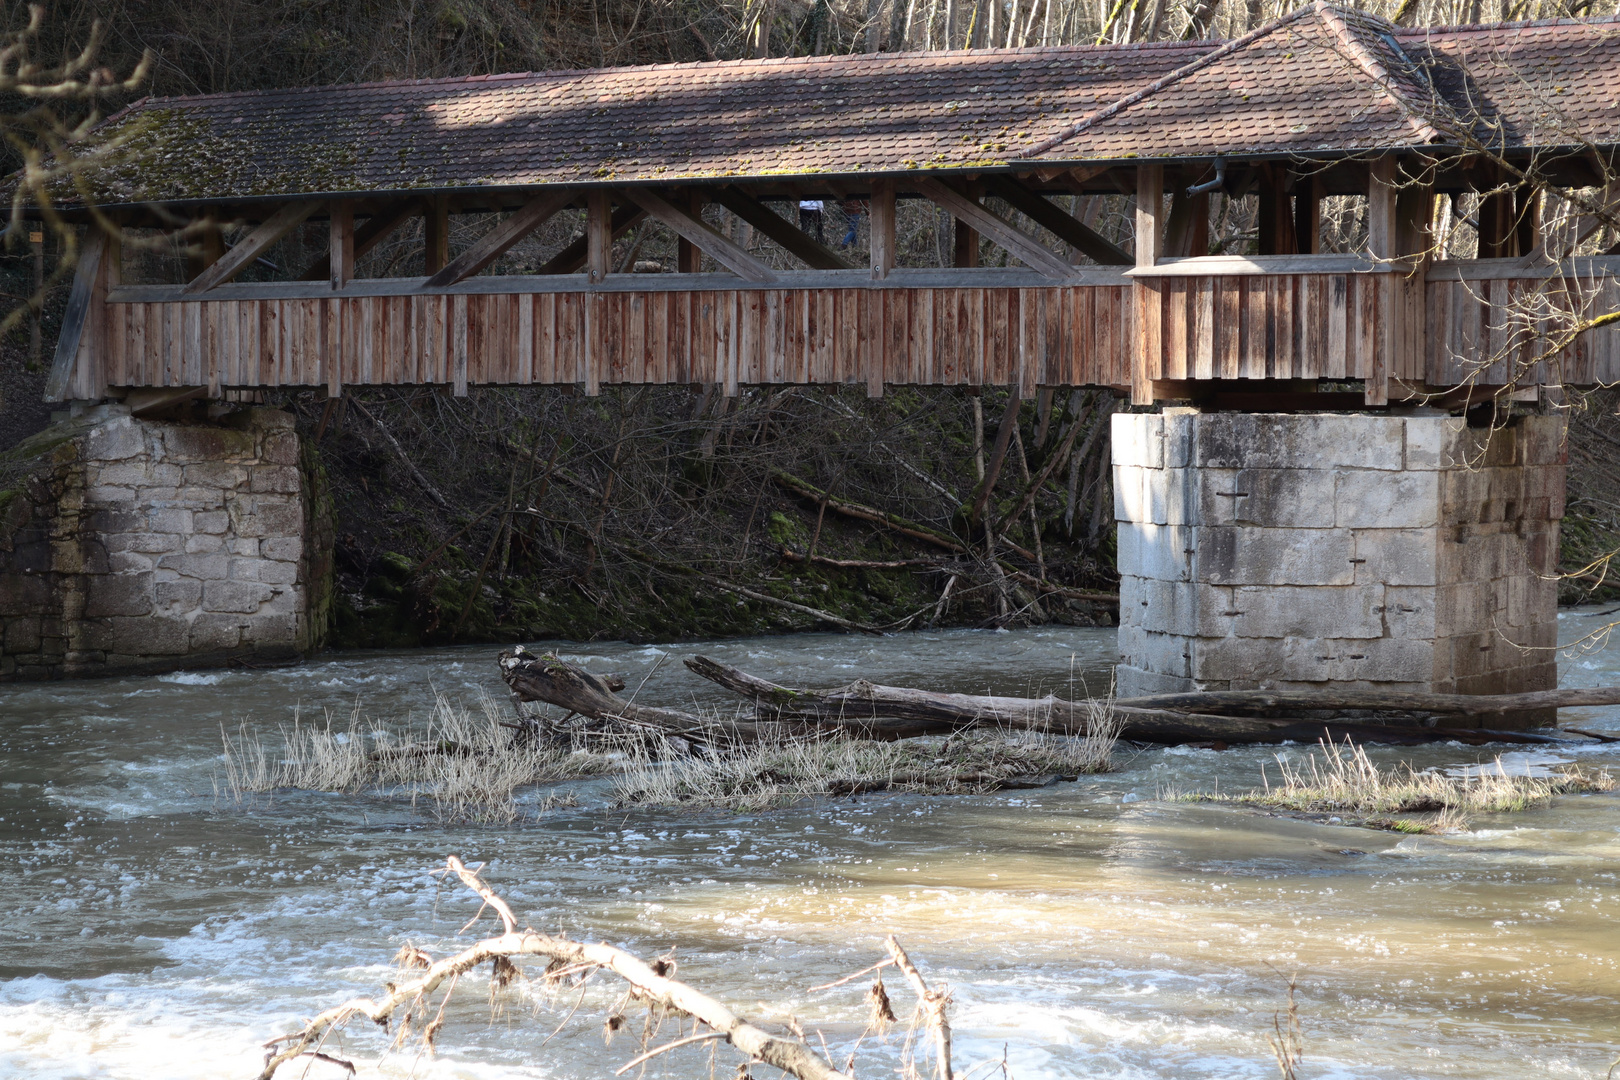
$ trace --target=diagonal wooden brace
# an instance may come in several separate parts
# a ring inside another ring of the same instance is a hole
[[[1073,277],[1074,269],[1068,262],[1046,248],[1035,239],[978,203],[941,182],[926,178],[915,178],[908,181],[908,185],[983,235],[990,238],[1033,269],[1051,278],[1065,280]]]
[[[182,288],[182,295],[193,295],[207,291],[232,279],[255,260],[267,249],[323,206],[322,201],[310,200],[285,205],[218,260]]]
[[[72,383],[81,343],[93,318],[93,306],[105,300],[105,295],[97,296],[97,286],[102,274],[102,261],[109,256],[108,236],[98,228],[92,227],[80,249],[75,277],[63,317],[52,366],[48,376],[44,397],[47,402],[66,401]]]
[[[714,200],[813,269],[824,270],[858,269],[856,266],[808,236],[791,222],[739,189],[729,186],[718,189],[713,195]]]
[[[774,282],[777,276],[768,266],[701,220],[645,188],[627,188],[621,193],[624,197],[646,211],[649,216],[667,226],[744,279],[761,284]]]
[[[1055,205],[1038,193],[1027,188],[1013,180],[1001,177],[991,177],[987,182],[989,193],[1001,198],[1014,208],[1073,247],[1097,262],[1106,265],[1131,265],[1134,261],[1133,256]]]
[[[423,288],[436,288],[452,285],[478,273],[535,229],[553,216],[576,198],[577,192],[565,188],[543,192],[524,204],[521,208],[424,282]]]

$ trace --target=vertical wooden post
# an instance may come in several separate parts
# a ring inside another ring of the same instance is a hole
[[[884,280],[895,267],[895,188],[892,180],[881,178],[873,181],[870,203],[870,236],[871,276],[873,280]]]
[[[586,271],[591,284],[603,283],[610,272],[613,241],[613,232],[610,197],[606,191],[594,190],[586,195],[587,215],[586,225],[587,247]],[[604,349],[606,297],[592,292],[584,297],[584,339],[581,350],[584,367],[584,393],[591,398],[599,394],[602,371],[607,362]]]
[[[1319,174],[1314,174],[1297,178],[1293,198],[1293,215],[1294,249],[1297,254],[1320,254],[1320,213],[1322,194],[1322,184]]]
[[[1393,157],[1386,156],[1375,159],[1369,166],[1368,198],[1367,211],[1369,253],[1374,259],[1391,260],[1399,254],[1396,244],[1397,222],[1396,210],[1398,194],[1396,186],[1396,163]]]
[[[1162,164],[1138,165],[1136,181],[1135,238],[1135,264],[1139,267],[1156,265],[1162,253],[1162,243],[1164,168]]]
[[[959,219],[953,219],[954,224],[953,247],[953,267],[978,267],[980,263],[980,236],[978,232]],[[966,188],[967,197],[976,201],[980,196],[978,185],[970,184]]]
[[[1514,204],[1516,249],[1512,254],[1525,257],[1535,251],[1540,241],[1540,223],[1541,199],[1540,192],[1527,189],[1521,189],[1515,193]]]
[[[895,267],[895,230],[896,222],[894,181],[886,178],[873,179],[869,204],[870,228],[870,268],[871,280],[880,282],[886,279]],[[861,337],[871,340],[876,348],[861,350],[866,369],[867,394],[871,398],[880,398],[884,392],[887,347],[890,337],[886,330],[884,313],[887,306],[885,292],[872,292],[863,310],[863,320],[869,311],[875,323],[869,333],[864,325],[860,330]]]
[[[610,271],[612,240],[611,206],[608,194],[603,191],[591,191],[587,197],[587,257],[586,268],[589,279],[592,283],[599,283],[604,280]]]
[[[201,218],[194,221],[196,236],[192,244],[188,245],[187,268],[188,280],[194,279],[223,256],[225,250],[222,232],[219,226],[217,216],[213,211],[209,211]]]
[[[342,290],[354,276],[355,257],[353,204],[346,200],[333,200],[329,205],[329,233],[328,274],[330,287],[334,292]],[[342,367],[345,338],[343,321],[345,300],[334,299],[329,301],[325,327],[327,339],[321,357],[325,370],[328,399],[336,399],[342,395]],[[213,390],[217,390],[217,366],[210,369],[215,372]]]
[[[701,273],[701,250],[687,239],[681,236],[678,240],[677,257],[677,270],[681,273]],[[689,194],[686,207],[693,217],[701,218],[703,199],[701,193],[697,188],[693,188]]]
[[[354,220],[352,203],[344,200],[333,200],[329,212],[329,279],[332,290],[342,290],[353,277],[355,257],[354,252]]]
[[[1377,294],[1378,312],[1375,333],[1371,335],[1372,355],[1361,358],[1365,405],[1377,406],[1387,405],[1389,372],[1404,330],[1399,301],[1399,266],[1389,266],[1371,284]],[[1376,259],[1390,264],[1399,257],[1397,204],[1398,198],[1397,162],[1391,155],[1374,159],[1369,165],[1367,214],[1369,255]],[[1363,305],[1362,318],[1369,313]]]
[[[1259,164],[1254,166],[1260,175],[1257,190],[1257,234],[1256,253],[1262,256],[1286,254],[1283,233],[1279,226],[1285,215],[1284,209],[1287,199],[1278,175],[1281,170],[1270,164]]]
[[[425,273],[430,276],[443,269],[449,260],[449,229],[448,196],[435,196],[426,200],[424,206],[424,236],[425,242],[424,265]]]
[[[1182,173],[1171,179],[1173,189],[1162,252],[1165,257],[1187,257],[1207,255],[1209,231],[1209,196],[1207,192],[1189,196],[1183,189],[1192,178]]]
[[[1154,279],[1137,279],[1134,284],[1136,328],[1132,375],[1132,404],[1151,405],[1153,401],[1153,375],[1161,366],[1160,318],[1160,288]],[[1135,260],[1138,267],[1152,266],[1158,262],[1162,251],[1164,168],[1162,164],[1138,165],[1136,179],[1135,243]]]
[[[1281,164],[1257,165],[1261,177],[1258,189],[1257,253],[1261,255],[1286,255],[1299,253],[1295,208],[1288,188],[1290,177],[1288,168]],[[1309,192],[1309,181],[1295,181],[1295,190]]]
[[[1515,253],[1514,198],[1512,191],[1502,190],[1482,195],[1476,213],[1478,229],[1478,258],[1509,258]],[[1501,180],[1500,171],[1494,167],[1484,170],[1479,187],[1490,187]]]

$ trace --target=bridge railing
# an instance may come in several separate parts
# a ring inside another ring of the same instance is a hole
[[[1434,262],[1422,265],[1382,262],[1359,255],[1174,258],[1127,272],[1140,287],[1139,378],[1155,381],[1274,379],[1360,380],[1434,387],[1609,383],[1620,379],[1620,323],[1573,335],[1573,329],[1599,312],[1620,311],[1620,257],[1583,258],[1555,263],[1517,258]]]
[[[474,277],[446,288],[428,288],[421,279],[354,280],[338,291],[321,282],[226,284],[197,295],[177,286],[125,286],[102,277],[88,287],[86,319],[73,362],[57,382],[57,397],[99,398],[107,387],[251,387],[449,384],[460,394],[470,385],[582,384],[588,393],[614,383],[864,384],[875,394],[888,384],[1129,386],[1216,380],[1365,380],[1370,391],[1396,383],[1435,386],[1620,381],[1620,324],[1572,337],[1568,329],[1597,312],[1620,310],[1620,258],[1590,258],[1550,264],[1511,259],[1436,262],[1419,271],[1354,255],[1172,258],[1131,270],[1077,268],[1065,282],[1029,270],[898,269],[880,281],[863,271],[801,271],[758,286],[728,274],[620,274],[593,285],[584,275]]]
[[[75,384],[89,397],[93,386],[175,386],[238,387],[449,384],[462,393],[468,385],[583,383],[588,393],[607,383],[864,384],[878,393],[884,384],[1043,384],[1128,384],[1132,285],[1118,270],[1080,270],[1062,284],[1031,271],[897,270],[880,282],[863,271],[815,271],[783,276],[765,288],[722,274],[623,275],[592,286],[582,275],[481,277],[438,290],[412,280],[356,280],[337,292],[320,283],[229,284],[198,297],[175,286],[109,286],[80,348]]]

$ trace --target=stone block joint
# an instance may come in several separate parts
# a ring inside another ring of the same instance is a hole
[[[1113,419],[1121,584],[1121,696],[1194,690],[1285,688],[1338,685],[1462,693],[1498,693],[1545,689],[1556,686],[1556,582],[1551,580],[1562,508],[1563,463],[1552,454],[1524,450],[1562,444],[1562,419],[1528,415],[1497,431],[1480,431],[1448,416],[1253,414],[1177,410],[1160,415],[1119,413]]]

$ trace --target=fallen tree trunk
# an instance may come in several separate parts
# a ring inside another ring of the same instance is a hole
[[[1170,745],[1193,742],[1238,744],[1349,738],[1365,742],[1416,744],[1438,741],[1543,743],[1558,741],[1548,736],[1484,730],[1426,728],[1284,718],[1228,716],[1134,706],[1095,700],[1069,701],[1052,696],[1036,699],[941,693],[878,685],[862,680],[826,691],[783,687],[705,657],[688,658],[685,665],[695,673],[753,702],[753,714],[719,720],[677,710],[640,705],[619,698],[604,679],[550,655],[536,655],[519,648],[500,655],[502,678],[521,700],[546,702],[592,719],[610,719],[703,743],[756,741],[766,734],[836,734],[880,740],[943,735],[970,728],[1020,730],[1077,736],[1108,731],[1130,741]]]
[[[667,735],[677,735],[700,743],[756,741],[766,732],[759,719],[751,717],[722,718],[700,716],[679,710],[641,705],[618,697],[609,681],[552,655],[536,655],[520,647],[500,655],[499,663],[504,681],[520,700],[554,705],[590,719],[614,720]],[[899,720],[887,720],[862,723],[811,722],[789,725],[789,732],[813,733],[836,728],[847,728],[850,734],[884,741],[936,733],[931,727]],[[767,721],[772,733],[779,733],[783,726],[774,716]]]
[[[1071,701],[1052,696],[1036,699],[942,693],[879,685],[863,680],[826,691],[783,687],[704,657],[686,659],[685,665],[695,673],[755,702],[758,717],[833,722],[897,718],[933,726],[939,734],[974,725],[1072,735],[1086,735],[1111,714],[1118,722],[1118,737],[1131,741],[1170,744],[1198,741],[1253,743],[1353,738],[1357,741],[1414,744],[1439,741],[1544,743],[1559,741],[1551,736],[1477,729],[1433,728],[1287,718],[1228,716],[1095,700]]]
[[[1217,714],[1260,714],[1270,711],[1380,711],[1479,716],[1562,708],[1620,705],[1620,687],[1551,690],[1499,695],[1471,695],[1352,689],[1332,689],[1301,691],[1217,691],[1156,695],[1117,700],[1117,705],[1156,709],[1188,709]]]

